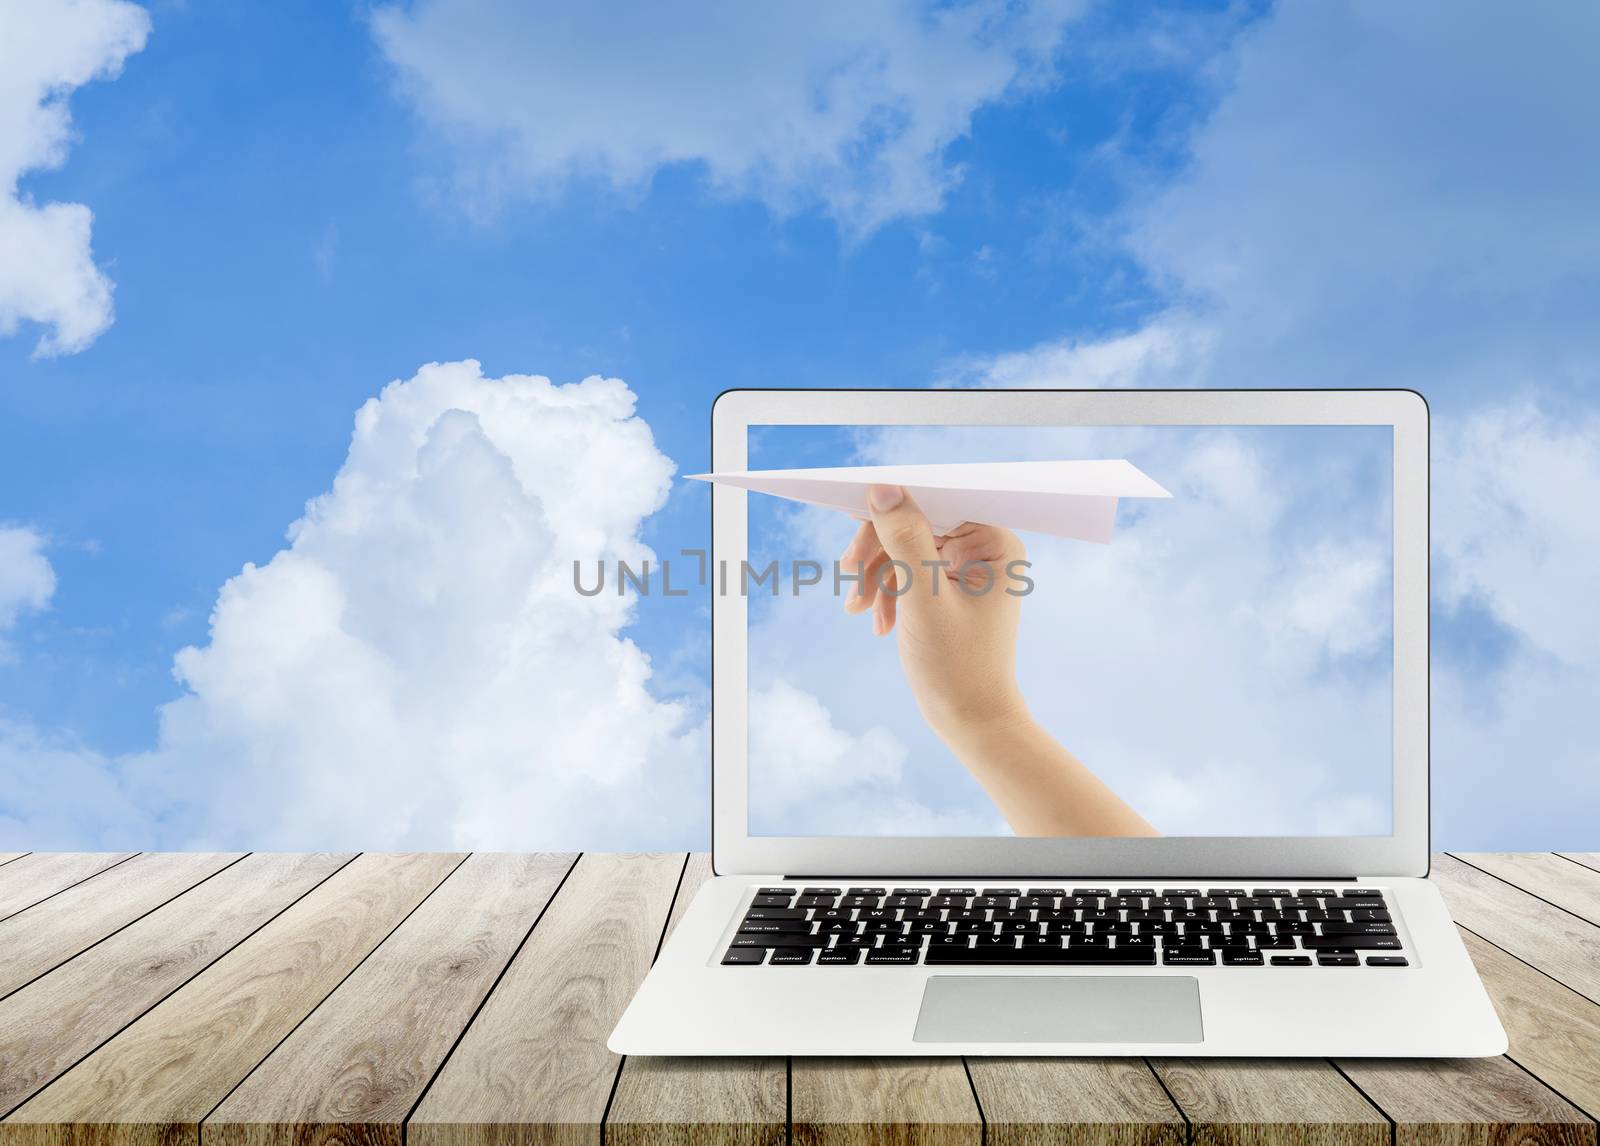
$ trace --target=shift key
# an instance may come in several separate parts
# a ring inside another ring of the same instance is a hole
[[[1323,935],[1305,935],[1300,937],[1302,947],[1309,950],[1400,950],[1402,945],[1396,936],[1353,934],[1325,934]]]

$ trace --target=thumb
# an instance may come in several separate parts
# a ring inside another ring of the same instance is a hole
[[[910,596],[931,596],[934,577],[943,575],[937,567],[923,564],[939,561],[939,555],[930,523],[903,488],[898,486],[873,485],[868,492],[868,502],[878,540],[890,558],[903,563],[910,569]]]

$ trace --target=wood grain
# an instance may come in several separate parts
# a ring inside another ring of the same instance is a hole
[[[785,1059],[653,1058],[628,1058],[605,1126],[605,1142],[622,1146],[777,1146],[786,1140],[787,1071]]]
[[[1515,1142],[1542,1143],[1551,1146],[1596,1146],[1596,1125],[1581,1112],[1505,1057],[1461,1060],[1344,1060],[1340,1065],[1348,1075],[1395,1123],[1395,1146],[1473,1146]]]
[[[798,1146],[978,1146],[982,1142],[983,1126],[978,1106],[961,1059],[850,1059],[796,1058],[791,1065],[792,1142]]]
[[[1600,871],[1600,852],[1585,853],[1581,852],[1564,852],[1555,853],[1572,862],[1580,864],[1594,870]]]
[[[54,853],[36,852],[26,854],[0,867],[0,920],[7,918],[65,889],[92,877],[126,860],[136,853],[129,852],[105,853]]]
[[[30,853],[22,852],[0,852],[0,866],[12,862],[13,860],[21,858]]]
[[[350,860],[350,855],[252,855],[187,892],[0,1002],[0,1116],[9,1112],[134,1019],[187,982]],[[0,1143],[8,1138],[4,1122],[0,1124]]]
[[[1436,882],[1456,922],[1551,976],[1593,1001],[1600,1002],[1600,928],[1563,910],[1543,902],[1490,875],[1449,856],[1435,856],[1430,878]]]
[[[624,1061],[606,1122],[605,1141],[616,1146],[711,1146],[714,1142],[740,1146],[773,1146],[787,1137],[787,1070],[784,1058],[688,1059],[629,1057]],[[709,854],[691,854],[670,912],[664,938],[668,940],[697,892],[713,876]]]
[[[1027,1146],[1112,1144],[1116,1146],[1181,1145],[1187,1140],[1185,1122],[1144,1059],[1003,1059],[972,1057],[967,1066],[986,1126],[985,1146]]]
[[[1330,1064],[1321,1060],[1283,1060],[1157,1059],[1150,1063],[1192,1125],[1194,1144],[1291,1144],[1295,1146],[1389,1146],[1390,1122]]]
[[[583,855],[406,1126],[408,1146],[475,1146],[479,1144],[596,1142],[620,1061],[604,1044],[655,954],[684,865],[684,855]]]
[[[1600,926],[1600,873],[1552,853],[1455,853],[1455,858],[1507,882],[1582,918]]]
[[[714,875],[711,856],[707,853],[692,853],[688,856],[663,935],[663,946],[670,938],[698,892]]]
[[[219,1146],[327,1146],[347,1142],[401,1146],[403,1121],[577,857],[570,854],[476,854],[467,859],[401,926],[204,1121],[204,1139]]]
[[[1592,1117],[1600,1113],[1600,1007],[1472,933],[1463,931],[1463,940],[1500,1015],[1510,1042],[1509,1056]]]
[[[242,853],[151,853],[135,857],[0,922],[0,999],[149,911],[190,888],[242,857]]]
[[[80,1123],[116,1122],[121,1128],[116,1146],[147,1146],[178,1141],[199,1144],[199,1122],[465,857],[456,854],[370,855],[359,856],[244,941],[229,956],[200,973],[0,1123],[0,1142],[70,1144]]]

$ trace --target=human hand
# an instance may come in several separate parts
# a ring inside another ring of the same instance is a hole
[[[845,611],[854,614],[870,613],[875,634],[896,633],[901,664],[926,722],[947,742],[966,738],[979,728],[1026,718],[1026,708],[1015,681],[1015,660],[1020,604],[1009,573],[1011,563],[1026,558],[1022,543],[1013,532],[995,526],[963,524],[944,536],[935,535],[926,517],[901,487],[874,485],[868,493],[873,520],[864,523],[839,560],[846,574],[862,568],[863,578],[845,598]]]

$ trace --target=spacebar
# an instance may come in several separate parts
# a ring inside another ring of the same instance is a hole
[[[924,958],[924,965],[1026,964],[1041,965],[1156,965],[1155,950],[1096,948],[1083,947],[1058,949],[929,949]]]

